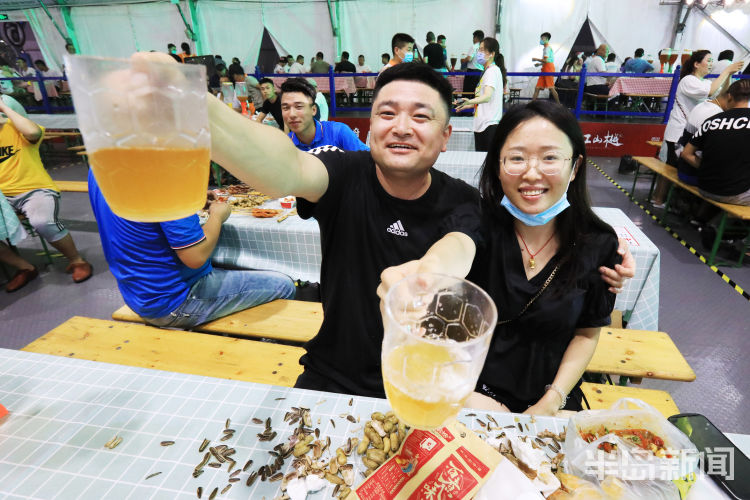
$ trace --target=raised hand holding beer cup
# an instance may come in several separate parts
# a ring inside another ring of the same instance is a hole
[[[497,319],[497,312],[494,302],[483,290],[467,280],[437,274],[421,273],[408,275],[390,288],[383,302],[384,337],[382,351],[382,371],[386,395],[395,413],[409,426],[427,430],[442,427],[455,418],[467,399],[473,392],[484,363]]]
[[[180,219],[197,212],[205,204],[210,156],[210,137],[208,123],[205,68],[201,65],[178,64],[166,54],[136,53],[128,60],[66,55],[65,62],[78,122],[94,175],[108,204],[115,214],[126,219],[141,222],[159,222]]]

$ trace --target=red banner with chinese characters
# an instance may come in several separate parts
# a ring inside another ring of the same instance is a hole
[[[659,149],[654,146],[650,145],[646,141],[662,141],[665,128],[664,124],[601,123],[596,122],[580,122],[586,144],[587,156],[619,157],[624,155],[641,156],[655,156]]]
[[[642,156],[654,156],[658,150],[655,146],[649,145],[646,141],[662,141],[665,128],[664,124],[605,123],[597,122],[585,122],[580,122],[586,143],[587,155],[592,156],[619,157],[623,155]],[[358,136],[362,142],[366,142],[368,133],[370,129],[370,117],[335,117],[330,120],[346,123]]]

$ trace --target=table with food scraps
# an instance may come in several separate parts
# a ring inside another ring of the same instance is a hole
[[[113,498],[134,499],[157,498],[197,498],[199,488],[204,499],[216,489],[218,498],[275,498],[281,494],[279,474],[292,471],[292,457],[286,458],[274,474],[262,479],[257,472],[277,460],[274,453],[303,422],[293,417],[308,408],[310,428],[318,429],[320,442],[330,438],[330,445],[320,457],[329,459],[353,437],[362,438],[364,424],[374,412],[388,412],[387,400],[280,387],[18,351],[0,349],[0,401],[11,413],[0,422],[0,493],[4,498],[43,499]],[[481,436],[497,435],[500,428],[521,428],[519,434],[536,437],[541,431],[563,433],[568,419],[467,410],[463,409],[458,419]],[[700,477],[688,499],[723,498],[711,481]],[[347,458],[354,471],[354,486],[364,481],[362,459],[354,450]],[[328,482],[322,490],[308,495],[310,499],[330,498],[336,486]],[[550,458],[555,454],[554,439],[544,438]],[[197,475],[196,467],[203,462],[207,452],[210,459]],[[213,458],[216,449],[225,462]]]
[[[223,226],[212,260],[216,265],[253,269],[273,270],[284,273],[295,279],[313,282],[320,282],[321,251],[319,225],[314,219],[303,220],[297,215],[290,216],[281,222],[277,222],[278,218],[256,218],[245,212],[233,213]],[[654,331],[658,330],[660,256],[658,249],[635,224],[621,210],[613,208],[594,207],[595,212],[604,220],[611,225],[619,237],[627,240],[636,262],[636,273],[616,299],[615,308],[623,312],[630,328]],[[436,168],[458,174],[463,167],[458,163],[450,164],[447,158],[443,164],[436,164]],[[264,207],[281,209],[278,199],[265,203]]]

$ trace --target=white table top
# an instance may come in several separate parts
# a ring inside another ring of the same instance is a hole
[[[311,408],[314,426],[320,428],[322,436],[331,436],[333,450],[347,438],[361,433],[361,424],[352,423],[340,415],[349,414],[366,420],[373,411],[388,411],[387,401],[182,374],[25,352],[0,349],[0,401],[11,413],[0,425],[0,494],[5,498],[43,499],[94,498],[195,498],[197,486],[203,486],[205,496],[215,487],[223,488],[227,483],[227,470],[206,468],[202,477],[192,479],[192,471],[203,456],[197,450],[204,437],[218,439],[228,417],[237,434],[224,443],[238,450],[235,456],[240,468],[250,457],[255,461],[223,498],[272,498],[278,494],[279,483],[256,481],[251,488],[244,485],[249,473],[270,462],[268,451],[294,429],[281,421],[286,411],[293,406]],[[533,424],[528,416],[491,412],[501,426],[515,423],[515,418],[528,425],[531,435],[545,429],[560,433],[568,421],[564,419],[538,416]],[[725,498],[708,478],[702,477],[691,491],[688,500]],[[271,442],[258,442],[256,435],[265,426],[252,423],[252,417],[263,419],[270,417],[279,436]],[[465,416],[472,410],[463,410],[459,419],[475,431],[481,429],[474,418]],[[102,446],[117,434],[124,439],[113,451]],[[314,499],[329,498],[333,485],[307,498]],[[358,470],[365,470],[355,453],[350,459]],[[174,446],[160,447],[162,440],[175,440]],[[732,436],[747,445],[750,436]],[[153,472],[162,472],[157,477],[144,479]],[[290,460],[281,471],[290,469]]]

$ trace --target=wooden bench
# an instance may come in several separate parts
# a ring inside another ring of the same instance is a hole
[[[597,348],[587,371],[595,373],[632,377],[635,383],[644,377],[670,380],[691,381],[695,379],[695,374],[666,333],[613,328],[609,327],[602,330]],[[271,339],[282,342],[302,343],[310,341],[317,333],[324,318],[321,303],[287,300],[276,300],[269,303],[235,313],[196,327],[194,331],[229,334],[242,337]],[[143,323],[143,319],[125,305],[111,314],[114,320]],[[618,323],[620,315],[613,314],[614,321]]]
[[[635,383],[640,383],[642,378],[649,378],[689,382],[695,380],[696,375],[668,334],[663,332],[625,329],[604,327],[601,331],[596,349],[592,358],[587,367],[586,372],[616,375],[628,377]]]
[[[695,196],[721,209],[722,215],[712,249],[707,261],[709,266],[720,265],[715,260],[724,232],[727,227],[727,217],[731,216],[744,221],[750,220],[750,207],[738,205],[722,203],[702,196],[697,187],[685,183],[679,179],[676,168],[663,162],[656,158],[636,156],[632,158],[640,165],[644,166],[668,180],[672,183],[668,192],[663,213],[660,219],[662,224],[666,216],[673,194],[675,186],[689,192]],[[735,267],[741,267],[744,256],[744,248]],[[653,178],[647,200],[650,200],[654,187],[655,177]],[[633,197],[638,170],[631,193]]]
[[[595,410],[600,409],[608,409],[618,400],[622,398],[633,398],[641,400],[652,406],[666,417],[680,413],[679,409],[668,392],[658,390],[619,386],[615,385],[597,384],[584,382],[581,387],[584,394],[589,405],[589,409]]]
[[[26,351],[138,367],[291,387],[302,370],[297,360],[306,352],[299,347],[183,331],[162,329],[140,324],[111,321],[75,316],[22,349]]]
[[[61,191],[72,192],[88,192],[88,185],[87,181],[62,181],[56,180],[55,183],[60,189]]]
[[[279,299],[265,304],[241,311],[195,327],[194,331],[213,333],[221,333],[252,338],[266,338],[284,342],[303,343],[313,338],[318,332],[323,320],[323,312],[321,303]],[[143,319],[125,305],[111,315],[114,320],[144,323]]]

